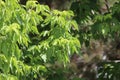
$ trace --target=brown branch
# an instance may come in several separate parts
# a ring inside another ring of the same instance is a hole
[[[108,12],[110,12],[108,0],[105,0],[105,5],[107,9]]]

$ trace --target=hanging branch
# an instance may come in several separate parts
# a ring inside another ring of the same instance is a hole
[[[105,4],[108,14],[110,12],[108,0],[105,0]]]

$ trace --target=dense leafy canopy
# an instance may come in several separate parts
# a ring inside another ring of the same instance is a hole
[[[37,4],[37,1],[28,1],[25,6],[23,5],[18,4],[18,0],[5,0],[5,2],[1,0],[0,3],[0,53],[0,63],[1,61],[0,68],[2,73],[0,79],[4,78],[12,80],[18,80],[23,80],[37,78],[37,74],[41,75],[40,74],[41,72],[45,72],[47,71],[45,65],[44,67],[44,63],[46,63],[54,59],[57,61],[65,63],[62,65],[65,65],[68,61],[69,63],[69,56],[73,53],[78,51],[79,46],[80,48],[80,44],[77,38],[73,37],[71,30],[73,29],[78,31],[78,27],[76,21],[72,20],[72,18],[74,15],[72,11],[61,11],[55,10],[51,11],[48,6]]]
[[[93,48],[90,52],[89,49],[91,49],[91,40],[102,40],[106,45],[109,40],[110,40],[114,42],[119,40],[120,28],[120,15],[119,17],[120,11],[120,2],[119,0],[111,1],[113,0],[108,0],[109,2],[108,3],[103,0],[83,0],[85,1],[78,0],[70,1],[69,4],[71,3],[70,9],[61,11],[56,9],[50,9],[50,6],[40,4],[35,0],[28,0],[25,5],[20,4],[19,0],[0,0],[0,80],[56,80],[68,80],[68,78],[72,80],[81,80],[79,79],[81,78],[77,76],[79,72],[78,69],[76,70],[77,65],[72,64],[72,66],[71,66],[70,62],[70,57],[75,53],[82,56],[83,57],[84,55],[81,48],[81,45],[85,44],[88,49],[88,54],[92,52]],[[117,71],[119,66],[119,64],[115,63],[103,63],[99,66],[103,68],[98,69],[98,75],[100,80],[105,79],[109,80],[113,80],[117,78],[119,79],[119,71]],[[86,62],[89,62],[90,59],[88,59],[87,58]],[[89,58],[90,55],[85,55]],[[112,54],[112,49],[111,52]]]

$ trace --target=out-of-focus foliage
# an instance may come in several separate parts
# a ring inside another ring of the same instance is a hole
[[[119,0],[112,1],[110,0],[87,0],[83,1],[80,0],[73,2],[71,6],[71,11],[72,9],[75,14],[75,18],[79,25],[80,33],[79,31],[80,40],[82,43],[86,41],[86,43],[89,42],[90,39],[100,39],[102,38],[103,40],[107,38],[107,39],[109,38],[116,39],[114,38],[118,37],[119,33],[119,8],[118,10],[119,6]]]
[[[113,60],[120,59],[119,57],[120,53],[119,51],[120,47],[119,45],[120,39],[119,41],[120,33],[120,15],[119,17],[120,11],[119,12],[120,4],[120,0],[87,0],[81,1],[83,0],[75,0],[75,2],[73,2],[71,6],[71,10],[73,11],[75,15],[74,19],[76,20],[79,25],[79,39],[81,43],[81,44],[85,44],[85,45],[90,47],[91,49],[90,42],[90,41],[95,39],[96,40],[100,40],[105,43],[106,48],[110,50],[106,50],[108,51],[103,50],[104,54],[108,56],[109,59],[106,60]],[[99,67],[103,67],[101,68],[98,74],[100,74],[98,78],[98,80],[119,80],[118,74],[119,76],[119,65],[118,63],[114,63],[114,60],[112,65],[111,61],[110,64],[106,62],[107,63],[102,63],[104,64]],[[95,46],[94,46],[92,50],[88,52],[88,54],[96,50],[93,50]],[[99,49],[95,52],[99,53],[101,49]],[[113,42],[110,44],[109,43],[109,41]],[[111,45],[112,43],[112,47],[111,46]],[[97,44],[96,47],[98,46]],[[117,55],[116,57],[114,56]],[[110,47],[112,48],[108,48]],[[104,66],[105,64],[105,68]],[[112,66],[112,70],[111,68]]]
[[[107,80],[105,79],[110,80],[119,80],[120,76],[119,77],[120,73],[120,71],[119,73],[120,69],[119,69],[120,65],[119,62],[114,63],[116,62],[111,62],[107,63],[109,62],[105,62],[100,64],[101,68],[100,66],[98,70],[99,74],[98,75],[99,79],[97,80]]]

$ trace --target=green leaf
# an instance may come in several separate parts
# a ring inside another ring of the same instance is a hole
[[[75,30],[79,31],[77,22],[74,20],[72,20],[71,23],[72,27],[73,25],[73,30]]]
[[[36,5],[37,1],[27,1],[26,6],[27,9],[34,8],[35,8],[37,4]]]

